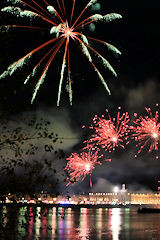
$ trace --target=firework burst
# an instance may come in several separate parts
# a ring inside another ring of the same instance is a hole
[[[84,179],[88,174],[91,178],[92,171],[94,170],[96,164],[101,165],[100,159],[101,159],[103,155],[99,155],[97,150],[93,152],[90,148],[86,153],[85,151],[80,154],[76,153],[72,153],[71,156],[66,159],[68,161],[65,170],[69,173],[70,177],[68,178],[69,182],[67,185],[71,184],[69,183],[74,183],[78,181],[79,181],[79,179],[85,180]],[[90,177],[90,186],[92,186],[92,182]]]
[[[145,146],[147,145],[149,150],[148,151],[150,152],[154,150],[158,151],[158,146],[160,135],[160,123],[158,123],[158,112],[157,110],[154,116],[153,115],[150,108],[145,108],[148,114],[148,115],[143,117],[143,116],[138,117],[136,121],[134,121],[135,126],[131,126],[131,130],[133,131],[132,137],[137,143],[136,147],[140,147],[139,151],[138,149],[138,154],[142,151]],[[136,113],[135,117],[137,115]]]
[[[21,69],[28,61],[31,56],[35,53],[49,46],[50,48],[34,67],[33,70],[26,79],[24,83],[25,84],[32,78],[34,77],[36,73],[38,68],[42,62],[46,60],[45,66],[38,81],[34,90],[32,98],[31,103],[33,102],[36,96],[37,92],[44,81],[47,73],[48,69],[58,53],[60,48],[64,47],[64,51],[60,77],[58,95],[57,106],[59,106],[63,81],[64,77],[65,69],[67,68],[68,77],[67,84],[67,89],[69,93],[70,104],[72,105],[72,86],[71,82],[70,61],[70,42],[71,40],[77,44],[81,50],[85,57],[86,57],[93,67],[104,86],[110,95],[110,91],[103,77],[95,65],[92,60],[91,52],[99,57],[103,65],[111,71],[115,76],[117,75],[115,71],[108,61],[98,52],[94,48],[90,46],[90,41],[94,41],[104,45],[110,50],[118,54],[122,54],[117,48],[110,44],[104,41],[94,38],[89,37],[81,33],[82,28],[94,22],[102,21],[107,22],[117,19],[121,18],[121,15],[115,13],[111,13],[103,16],[99,14],[95,14],[83,19],[82,16],[84,12],[94,5],[98,0],[90,0],[81,12],[78,17],[74,17],[75,8],[78,7],[75,0],[73,0],[73,4],[71,8],[70,13],[67,12],[66,5],[68,0],[56,0],[54,4],[56,4],[56,8],[50,4],[53,2],[49,0],[42,0],[41,3],[37,0],[21,1],[23,0],[6,0],[14,6],[3,7],[0,12],[6,12],[19,18],[40,19],[46,22],[50,26],[45,30],[50,32],[51,39],[31,51],[26,55],[20,59],[9,66],[7,70],[0,75],[0,79],[4,78],[9,75],[10,77],[17,69]],[[11,25],[1,27],[1,31],[8,31],[9,28],[14,27],[29,28],[39,30],[43,29],[35,26]],[[23,10],[25,6],[31,10]]]
[[[87,139],[87,143],[91,148],[91,146],[95,147],[95,146],[99,149],[100,147],[104,149],[107,151],[111,152],[115,151],[116,147],[121,146],[119,147],[125,148],[125,144],[129,143],[128,139],[129,135],[128,134],[130,130],[129,129],[128,122],[130,121],[129,116],[127,112],[120,115],[120,110],[118,113],[116,117],[112,119],[110,115],[106,109],[106,111],[108,114],[108,119],[104,119],[104,115],[100,118],[96,116],[95,116],[93,120],[93,124],[90,128],[95,130],[95,135],[94,133],[88,141]]]

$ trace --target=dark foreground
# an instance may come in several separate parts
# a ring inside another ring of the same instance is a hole
[[[156,240],[160,239],[160,213],[155,214],[153,213],[138,214],[137,209],[131,208],[83,208],[85,207],[77,208],[71,208],[38,206],[11,206],[0,206],[0,239],[17,240],[21,239],[34,240],[56,239],[63,240],[85,240],[89,239],[94,240],[142,240]]]

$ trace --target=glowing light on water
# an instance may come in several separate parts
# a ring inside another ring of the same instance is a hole
[[[43,213],[42,218],[41,224],[42,234],[44,238],[47,236],[48,224],[48,210],[49,209],[45,208]]]
[[[36,214],[35,225],[35,232],[37,239],[40,235],[40,231],[41,223],[41,207],[37,207],[36,210],[37,210]]]
[[[88,220],[88,216],[87,212],[88,214],[88,209],[86,208],[81,208],[80,211],[80,221],[79,234],[79,238],[82,239],[85,237],[87,240],[89,233],[89,225],[88,227],[89,223]]]
[[[57,209],[54,207],[52,211],[53,211],[52,214],[52,238],[54,239],[56,236],[56,232],[57,222],[57,218],[56,220],[57,216],[56,215]]]
[[[33,230],[34,226],[33,212],[33,207],[30,207],[29,210],[29,226],[28,227],[29,237],[33,236],[32,235]]]
[[[103,217],[102,219],[103,209],[101,208],[97,209],[96,210],[96,227],[98,235],[97,233],[98,237],[98,239],[101,239],[102,237],[103,223]]]
[[[126,239],[130,239],[131,238],[130,235],[130,208],[125,208],[125,221],[124,219],[125,223],[124,221],[125,229],[125,233]]]
[[[26,230],[24,226],[25,226],[26,223],[27,225],[26,217],[25,217],[27,214],[27,207],[21,207],[20,209],[19,207],[18,222],[17,228],[19,236],[23,239],[24,238],[26,234]]]
[[[119,208],[113,208],[112,211],[111,219],[111,223],[112,239],[115,240],[119,240],[119,238],[121,227],[121,216],[120,212],[121,214],[121,209]]]

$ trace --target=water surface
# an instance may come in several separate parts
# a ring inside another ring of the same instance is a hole
[[[0,216],[3,221],[4,231],[10,224],[15,231],[14,239],[24,239],[31,240],[35,239],[40,240],[50,239],[65,240],[83,240],[87,239],[96,240],[142,240],[160,240],[160,213],[148,214],[138,214],[136,209],[124,208],[105,208],[93,209],[81,208],[79,209],[63,208],[27,207],[23,207],[12,209],[12,207],[2,207],[0,210]],[[14,213],[14,220],[12,219]]]

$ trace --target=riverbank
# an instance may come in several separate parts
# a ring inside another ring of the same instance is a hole
[[[67,208],[71,208],[75,209],[84,208],[135,208],[139,209],[138,208],[143,205],[132,205],[134,204],[120,205],[121,204],[117,205],[103,204],[89,205],[91,204],[76,204],[78,205],[70,204],[56,204],[40,203],[35,203],[37,204],[31,203],[0,203],[0,206],[5,206],[22,207],[28,206],[31,207],[39,207],[54,208],[52,207],[60,208],[58,207]],[[147,205],[142,206],[145,207],[147,207]]]

